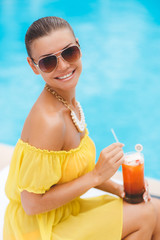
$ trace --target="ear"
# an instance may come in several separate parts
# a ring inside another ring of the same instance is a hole
[[[79,41],[77,37],[76,39],[76,42],[78,45],[80,47]],[[82,58],[82,55],[81,48],[80,48],[81,56]]]
[[[35,74],[39,75],[40,74],[37,68],[30,57],[27,57],[27,61],[30,66]]]
[[[77,37],[76,39],[76,42],[79,46],[80,47],[79,41]]]

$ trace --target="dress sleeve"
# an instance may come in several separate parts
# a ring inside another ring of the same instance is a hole
[[[44,193],[60,180],[61,176],[61,156],[60,154],[56,154],[56,152],[38,149],[29,145],[25,143],[23,144],[19,144],[21,149],[18,156],[19,160],[19,169],[18,173],[17,186],[20,192],[24,190],[35,193],[39,194],[43,194]]]

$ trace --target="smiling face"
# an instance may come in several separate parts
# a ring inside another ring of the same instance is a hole
[[[46,73],[40,70],[40,68],[36,65],[33,62],[28,56],[27,60],[28,62],[35,74],[41,74],[45,82],[55,90],[58,90],[63,91],[73,89],[77,84],[80,75],[82,70],[82,65],[81,60],[80,58],[74,62],[70,63],[66,61],[61,57],[60,53],[56,54],[57,58],[58,56],[58,61],[57,65],[55,69],[49,73]],[[35,63],[37,64],[39,60],[43,58],[45,54],[46,55],[53,54],[58,52],[69,46],[77,45],[76,40],[72,33],[70,29],[67,28],[63,28],[58,30],[53,31],[49,34],[43,37],[41,37],[33,41],[31,45],[31,53]]]

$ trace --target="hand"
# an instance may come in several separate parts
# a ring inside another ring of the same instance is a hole
[[[143,195],[143,198],[145,202],[147,202],[151,200],[151,197],[149,193],[149,185],[146,179],[145,180],[145,191]]]
[[[93,171],[95,178],[96,176],[97,181],[97,185],[99,185],[113,176],[120,166],[124,161],[124,154],[122,148],[125,145],[121,143],[114,143],[112,144],[101,151],[98,161]]]
[[[125,194],[123,185],[119,184],[119,186],[118,186],[116,195],[120,197],[121,198],[125,198]]]

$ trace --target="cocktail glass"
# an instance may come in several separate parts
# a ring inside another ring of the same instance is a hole
[[[145,190],[144,177],[144,157],[142,153],[138,152],[132,152],[124,154],[125,158],[125,160],[123,164],[122,163],[123,180],[125,195],[125,200],[130,203],[139,203],[143,201],[143,194]]]

